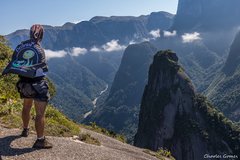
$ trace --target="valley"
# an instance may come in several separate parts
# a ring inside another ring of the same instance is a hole
[[[163,148],[168,150],[177,160],[202,160],[205,153],[222,155],[226,153],[240,157],[240,79],[240,19],[239,0],[179,0],[176,14],[161,11],[137,16],[104,16],[98,15],[87,20],[76,23],[67,22],[61,26],[44,25],[45,33],[42,45],[44,47],[49,69],[47,76],[56,88],[56,93],[49,103],[72,121],[86,125],[93,125],[100,130],[115,135],[119,134],[126,138],[127,143],[157,152]],[[8,43],[4,42],[3,49],[8,51],[8,58],[11,52],[7,45],[13,49],[22,41],[28,38],[29,30],[21,29],[2,37],[7,39]],[[2,53],[1,57],[6,64],[6,55]],[[0,93],[5,96],[4,92]]]
[[[108,89],[108,85],[106,85],[106,88],[100,92],[99,96],[97,97],[92,101],[93,105],[93,109],[94,109],[98,106],[96,105],[97,103],[98,98],[99,99],[101,95],[105,93]],[[90,111],[84,114],[84,119],[88,117],[88,116],[92,114],[93,110],[90,110]]]

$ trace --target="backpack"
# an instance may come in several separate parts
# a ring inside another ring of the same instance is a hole
[[[13,54],[12,59],[5,69],[4,70],[2,74],[3,75],[10,73],[16,74],[24,77],[33,78],[41,76],[44,76],[45,74],[48,70],[46,62],[41,60],[44,53],[43,49],[34,41],[33,40],[29,40],[27,41],[26,41],[17,46]]]

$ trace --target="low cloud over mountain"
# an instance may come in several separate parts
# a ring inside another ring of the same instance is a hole
[[[200,37],[200,33],[196,32],[192,33],[186,33],[183,35],[182,36],[183,43],[189,43],[193,42],[197,40],[201,40],[203,38]]]
[[[63,50],[55,51],[50,50],[46,49],[45,51],[46,57],[47,59],[56,58],[61,58],[66,56],[67,54],[67,52]]]
[[[114,39],[106,43],[100,47],[93,46],[90,50],[92,52],[111,52],[124,50],[126,47],[127,46],[119,44],[119,40],[116,40]]]
[[[86,48],[74,47],[71,49],[71,54],[72,56],[76,56],[83,55],[87,53],[87,49]]]
[[[74,47],[72,48],[68,51],[64,50],[59,50],[55,51],[47,49],[45,51],[46,57],[48,60],[54,58],[62,58],[66,56],[68,54],[72,56],[76,56],[74,57],[81,55],[83,55],[87,53],[87,49],[86,48]]]
[[[158,30],[153,30],[148,33],[155,39],[160,37],[161,36],[160,33],[160,29],[156,29]]]
[[[109,52],[123,50],[127,47],[123,45],[121,45],[117,42],[119,41],[117,40],[110,40],[112,41],[108,42],[101,47],[105,50],[103,51]]]
[[[175,30],[171,32],[169,31],[163,31],[164,37],[173,37],[177,35],[177,31]]]
[[[112,52],[124,50],[127,47],[124,45],[122,45],[118,43],[118,40],[112,40],[108,42],[100,47],[93,46],[90,50],[86,49],[87,48],[74,47],[70,49],[63,50],[59,50],[55,51],[47,49],[45,51],[47,59],[56,58],[62,58],[66,56],[68,54],[75,57],[86,54],[86,53],[90,51],[93,52]]]

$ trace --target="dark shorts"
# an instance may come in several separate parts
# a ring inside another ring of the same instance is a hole
[[[17,85],[16,85],[21,98],[30,98],[35,100],[38,101],[48,102],[50,100],[49,87],[47,81],[44,79],[39,80],[35,81],[24,80],[20,79],[17,83]]]

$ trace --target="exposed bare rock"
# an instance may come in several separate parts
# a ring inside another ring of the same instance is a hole
[[[83,129],[82,128],[82,132],[88,133],[92,136],[96,138],[101,142],[101,146],[87,144],[77,140],[76,135],[74,138],[54,137],[48,137],[49,141],[53,143],[54,147],[48,150],[36,150],[32,148],[32,146],[35,140],[36,136],[32,134],[27,138],[23,138],[19,136],[20,130],[18,129],[7,129],[0,126],[0,159],[3,160],[38,160],[109,160],[159,160],[154,157],[143,152],[143,149],[137,148],[133,146],[123,143],[119,141],[89,130]]]
[[[171,151],[174,157],[178,160],[200,160],[204,159],[204,155],[208,154],[213,155],[217,154],[222,156],[226,154],[234,155],[239,157],[240,149],[240,130],[238,126],[234,125],[231,121],[224,117],[222,113],[218,112],[205,98],[195,93],[194,88],[190,80],[182,68],[178,63],[178,57],[171,51],[168,50],[159,52],[154,56],[154,60],[150,68],[148,83],[145,88],[144,94],[142,100],[139,118],[139,124],[137,133],[134,142],[136,146],[150,149],[155,151],[161,148],[166,148]]]

